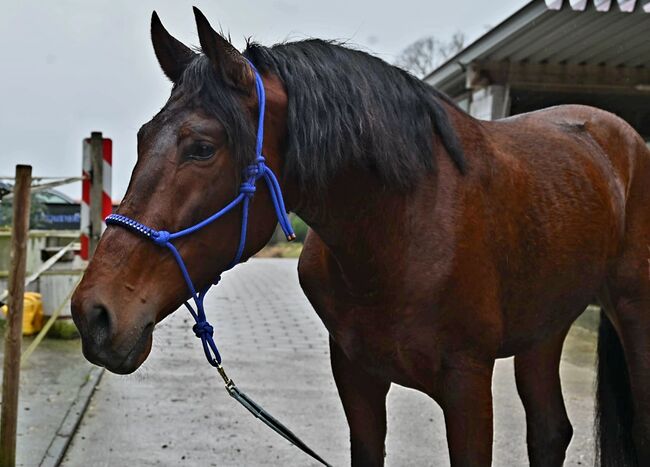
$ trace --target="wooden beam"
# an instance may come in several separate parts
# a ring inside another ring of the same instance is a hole
[[[7,323],[5,337],[2,394],[2,405],[0,417],[0,467],[15,467],[17,423],[21,352],[26,262],[26,250],[29,226],[30,206],[30,191],[32,167],[24,165],[16,165],[16,171],[13,208],[11,258],[8,283],[9,287]]]
[[[471,89],[481,88],[491,84],[500,84],[518,88],[542,89],[551,90],[579,90],[583,92],[616,92],[633,94],[648,93],[644,90],[650,83],[650,69],[641,67],[632,68],[628,67],[613,67],[589,65],[548,64],[530,63],[490,62],[477,62],[470,65],[467,72],[466,86]]]
[[[103,219],[102,215],[103,197],[103,137],[101,132],[91,132],[91,153],[92,181],[90,197],[90,257],[92,257],[96,248],[102,233],[102,227]]]

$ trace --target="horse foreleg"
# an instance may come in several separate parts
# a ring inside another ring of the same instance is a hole
[[[489,365],[484,363],[467,366],[454,366],[443,370],[442,379],[442,390],[438,399],[444,413],[451,467],[471,467],[490,466],[492,457],[493,429],[493,417],[491,383],[494,361]]]
[[[351,452],[352,467],[372,467],[384,465],[386,426],[386,410],[385,406],[386,396],[390,386],[390,381],[384,380],[368,373],[361,367],[350,360],[332,339],[330,339],[330,350],[332,370],[350,430]]]
[[[563,344],[567,330],[550,339],[545,340],[526,352],[515,356],[515,374],[518,391],[526,413],[528,454],[531,467],[544,466],[550,467],[563,465],[566,451],[573,434],[573,430],[567,414],[561,390],[559,367]]]

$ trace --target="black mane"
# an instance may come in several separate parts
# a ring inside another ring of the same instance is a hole
[[[287,175],[295,177],[303,187],[319,192],[339,169],[352,165],[373,170],[388,187],[409,190],[425,172],[435,169],[433,153],[434,139],[437,135],[461,172],[465,170],[464,154],[440,99],[450,102],[447,97],[408,73],[366,53],[321,40],[307,40],[266,47],[253,43],[249,44],[244,54],[262,73],[269,71],[278,74],[285,86],[288,96],[287,136],[284,166]],[[235,158],[244,165],[251,161],[251,128],[245,129],[242,122],[233,121],[237,112],[243,118],[243,113],[232,108],[234,95],[226,96],[216,83],[208,84],[203,81],[202,106],[208,100],[217,117],[225,124]],[[199,56],[187,69],[182,80],[195,89],[200,80],[216,81],[205,56]]]

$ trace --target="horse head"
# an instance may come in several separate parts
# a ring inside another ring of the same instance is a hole
[[[213,29],[200,11],[194,8],[202,53],[195,52],[174,38],[166,31],[155,12],[152,17],[151,33],[154,50],[163,71],[173,84],[170,98],[159,113],[138,131],[138,158],[126,193],[117,211],[120,216],[136,220],[158,231],[177,232],[194,225],[218,211],[236,198],[247,169],[255,165],[256,134],[260,110],[255,72],[250,63],[222,36]],[[188,297],[188,289],[172,252],[127,229],[110,226],[102,237],[72,300],[72,315],[82,337],[83,351],[87,359],[116,373],[134,372],[146,359],[152,346],[152,333],[155,325],[179,307]],[[174,243],[197,290],[205,288],[228,267],[238,253],[244,206],[238,205],[216,221]],[[286,94],[281,83],[271,75],[264,79],[266,102],[265,135],[263,150],[268,168],[277,173],[281,171],[280,149],[285,128]],[[261,248],[272,236],[276,223],[273,200],[269,190],[259,189],[246,207],[250,219],[240,258],[245,260]]]

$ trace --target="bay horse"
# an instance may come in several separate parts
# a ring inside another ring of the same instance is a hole
[[[476,120],[439,92],[409,74],[363,52],[320,40],[307,40],[266,47],[250,42],[242,55],[194,9],[202,53],[192,50],[168,34],[154,12],[151,31],[154,50],[163,71],[174,84],[167,104],[138,133],[138,160],[118,213],[158,228],[177,231],[204,219],[230,202],[254,153],[257,103],[252,63],[261,73],[266,96],[263,150],[268,166],[278,175],[287,206],[311,226],[298,266],[300,285],[329,332],[332,370],[350,429],[352,466],[381,466],[384,462],[387,392],[393,383],[420,390],[436,401],[444,412],[450,460],[452,466],[486,466],[491,464],[493,431],[491,383],[495,359],[514,356],[517,387],[526,411],[528,449],[531,466],[561,466],[573,431],[562,398],[558,369],[562,345],[570,325],[596,296],[604,304],[599,333],[598,412],[600,465],[650,465],[650,273],[650,153],[641,137],[623,120],[605,111],[584,106],[561,106],[492,122]],[[150,354],[153,327],[179,307],[189,294],[172,255],[126,229],[110,227],[104,234],[72,301],[73,318],[81,333],[85,357],[115,373],[134,372]],[[176,243],[194,283],[204,287],[231,262],[239,241],[241,212],[237,210]],[[277,224],[268,190],[259,189],[251,204],[242,261],[265,246]]]

